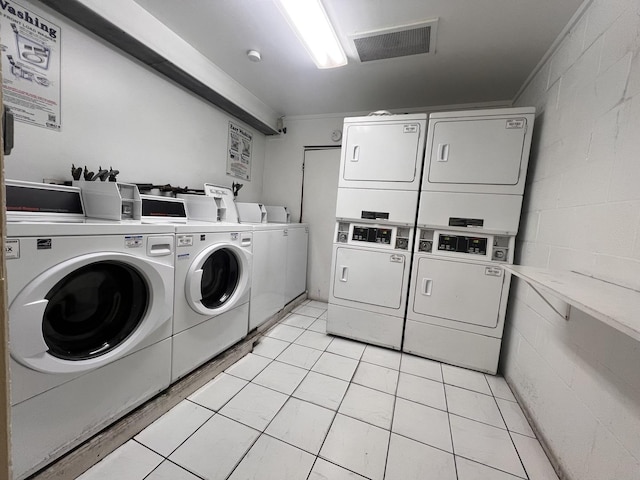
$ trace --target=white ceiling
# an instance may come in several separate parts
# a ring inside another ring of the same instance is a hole
[[[316,67],[272,0],[135,0],[142,6],[274,110],[287,116],[347,112],[360,112],[483,102],[510,101],[584,0],[322,0],[349,58],[348,66],[320,71]],[[359,61],[350,38],[353,34],[429,20],[439,18],[435,54],[423,54],[365,63]],[[245,54],[250,49],[261,51],[262,62],[251,63]]]

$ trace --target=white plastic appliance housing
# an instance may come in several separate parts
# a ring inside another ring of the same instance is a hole
[[[361,188],[387,190],[419,190],[425,141],[427,114],[408,114],[404,115],[372,116],[346,118],[344,122],[339,184],[339,188]]]

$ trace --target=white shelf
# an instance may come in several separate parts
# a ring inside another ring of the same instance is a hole
[[[640,342],[640,292],[574,272],[568,271],[556,271],[540,268],[516,265],[504,265],[503,268],[514,275],[523,279],[536,290],[540,288],[550,293],[557,298],[605,323]]]

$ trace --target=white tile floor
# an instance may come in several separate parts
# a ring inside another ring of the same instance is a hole
[[[554,471],[504,379],[483,374],[380,348],[326,335],[326,304],[306,302],[263,336],[253,351],[81,476],[80,480],[224,480],[383,480],[558,480]]]

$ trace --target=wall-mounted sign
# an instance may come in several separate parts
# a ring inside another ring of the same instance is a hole
[[[59,27],[41,16],[12,1],[0,0],[0,52],[2,60],[4,103],[12,110],[15,120],[59,131],[61,125],[60,112],[60,82],[61,32]]]
[[[252,133],[246,129],[229,121],[228,153],[227,162],[227,174],[231,176],[246,180],[250,180],[251,168],[252,144]]]

